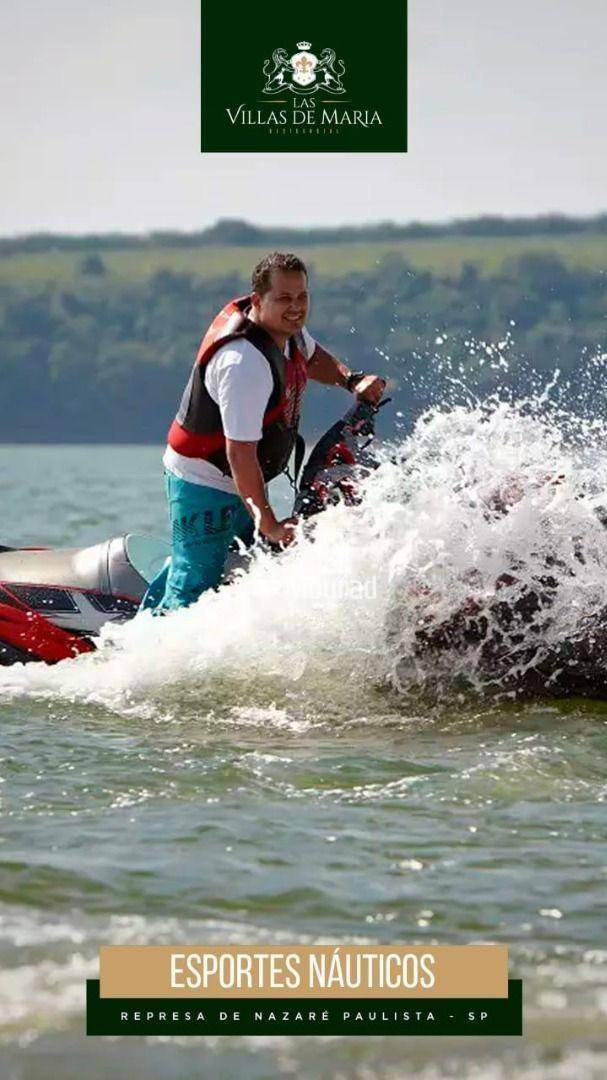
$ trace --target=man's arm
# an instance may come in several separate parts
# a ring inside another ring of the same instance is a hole
[[[335,385],[356,393],[358,397],[378,404],[382,396],[386,381],[377,375],[364,374],[353,386],[351,378],[352,373],[346,364],[318,344],[308,365],[308,373],[310,378],[326,385]]]
[[[277,520],[267,499],[264,481],[257,455],[257,441],[243,441],[226,438],[226,453],[236,487],[241,498],[262,534],[268,539],[276,543],[289,544],[294,538],[295,519]]]
[[[293,540],[293,530],[284,522],[278,522],[267,501],[264,481],[257,457],[257,445],[262,433],[263,414],[272,389],[272,379],[268,362],[246,341],[239,350],[230,345],[220,349],[210,361],[205,376],[205,382],[211,396],[218,404],[226,437],[226,453],[235,485],[241,498],[263,535],[274,542],[286,544]]]
[[[351,373],[349,367],[317,343],[315,350],[308,364],[308,373],[310,378],[323,384],[340,386],[347,389],[348,380]]]

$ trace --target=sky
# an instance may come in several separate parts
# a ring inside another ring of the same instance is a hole
[[[244,218],[255,223],[306,226],[393,220],[443,221],[486,213],[526,215],[555,211],[587,215],[607,210],[607,65],[604,58],[607,23],[606,0],[437,0],[409,0],[409,152],[405,154],[257,154],[201,155],[199,148],[199,0],[2,0],[0,7],[0,236],[42,231],[63,232],[145,231],[155,229],[200,230],[222,217]]]

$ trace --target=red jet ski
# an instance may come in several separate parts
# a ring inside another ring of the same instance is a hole
[[[89,547],[57,550],[40,548],[29,549],[0,548],[0,665],[39,660],[51,663],[95,649],[94,639],[106,622],[124,621],[134,616],[151,579],[162,566],[169,553],[169,545],[158,538],[134,534],[127,534]]]

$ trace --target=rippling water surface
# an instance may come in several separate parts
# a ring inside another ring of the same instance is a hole
[[[112,636],[97,655],[51,668],[0,669],[2,828],[0,851],[0,983],[3,1075],[19,1078],[129,1075],[133,1077],[250,1076],[604,1076],[607,1069],[605,946],[607,704],[595,702],[496,703],[469,695],[440,702],[404,691],[386,635],[388,606],[403,572],[403,546],[417,572],[438,573],[411,529],[389,474],[363,513],[337,509],[319,527],[317,541],[271,564],[260,559],[249,578],[166,620],[143,619]],[[83,1035],[84,979],[95,974],[100,944],[210,941],[319,941],[465,942],[494,939],[511,946],[511,972],[525,980],[526,1031],[524,1040],[294,1039],[86,1040]],[[4,543],[85,543],[130,530],[165,533],[158,448],[1,447],[0,476]],[[367,596],[355,589],[373,559],[373,587]],[[436,537],[449,525],[435,512]]]

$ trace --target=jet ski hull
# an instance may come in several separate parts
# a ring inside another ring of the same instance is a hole
[[[517,699],[582,697],[607,701],[607,609],[585,617],[569,638],[561,641],[550,641],[550,620],[551,594],[524,590],[518,600],[509,603],[497,597],[484,607],[477,606],[471,597],[467,607],[439,626],[428,625],[417,632],[414,653],[421,671],[427,673],[429,680],[444,685],[445,664],[451,671],[460,670],[459,681],[474,686],[475,691],[494,697],[504,696]]]

